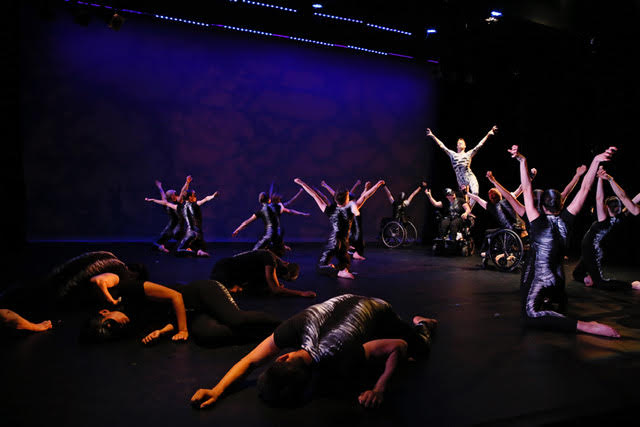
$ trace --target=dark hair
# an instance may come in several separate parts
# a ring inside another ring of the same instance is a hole
[[[268,203],[269,199],[268,193],[262,192],[260,193],[259,194],[258,199],[259,203]]]
[[[335,192],[334,198],[337,204],[342,204],[346,203],[347,196],[349,195],[349,191],[347,190],[340,190]]]
[[[490,202],[495,204],[496,203],[500,202],[502,198],[500,191],[495,188],[491,188],[488,192],[488,197]]]
[[[620,199],[616,196],[608,196],[604,201],[604,203],[612,212],[615,215],[619,214],[622,210],[622,203]]]
[[[193,196],[195,196],[196,193],[195,190],[194,190],[190,189],[192,190],[187,190],[185,194],[186,198],[187,199]]]
[[[301,360],[294,360],[289,362],[281,361],[276,361],[259,376],[257,386],[259,396],[268,404],[272,406],[286,407],[297,406],[303,403],[310,393],[311,373],[311,367],[307,365]]]
[[[271,203],[275,203],[276,204],[281,203],[282,199],[282,196],[279,194],[275,193],[271,195]]]
[[[548,189],[543,192],[542,198],[542,205],[545,209],[551,213],[557,213],[561,210],[563,205],[562,194],[558,190],[552,189]]]
[[[300,268],[298,264],[294,263],[288,263],[285,265],[279,265],[276,269],[276,274],[284,280],[291,281],[296,280],[299,274]]]
[[[126,268],[130,274],[131,279],[135,280],[144,281],[149,281],[149,273],[147,268],[145,264],[139,263],[129,263],[131,264],[126,264]]]
[[[79,339],[80,343],[95,343],[113,341],[122,338],[127,330],[127,326],[119,323],[112,319],[105,319],[100,313],[87,319],[82,327]]]
[[[544,192],[544,190],[540,189],[537,189],[533,190],[533,196],[534,206],[538,211],[539,213],[543,213],[542,208],[542,200]]]

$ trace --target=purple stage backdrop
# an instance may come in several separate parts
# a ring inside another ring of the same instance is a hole
[[[69,16],[59,15],[53,20],[42,20],[23,11],[21,22],[21,136],[23,140],[28,239],[153,239],[167,223],[163,208],[144,201],[145,196],[158,197],[153,180],[160,179],[166,188],[179,189],[188,173],[194,177],[192,186],[201,197],[219,190],[220,197],[203,206],[205,238],[209,241],[230,241],[232,230],[257,209],[257,195],[273,183],[286,200],[299,189],[292,181],[297,176],[318,187],[322,178],[335,187],[350,187],[356,179],[371,180],[385,179],[393,192],[411,191],[422,177],[430,178],[431,147],[425,142],[424,129],[435,120],[436,89],[425,69],[410,61],[304,46],[288,41],[271,40],[134,17],[130,18],[118,33],[108,29],[104,23],[95,21],[86,26],[75,25]],[[309,217],[283,217],[286,241],[318,241],[326,238],[328,221],[306,194],[290,207],[313,214]],[[363,208],[366,239],[376,239],[379,220],[392,210],[382,191]],[[426,202],[424,195],[417,196],[409,211],[422,231]],[[263,228],[257,222],[241,233],[239,240],[253,241]]]

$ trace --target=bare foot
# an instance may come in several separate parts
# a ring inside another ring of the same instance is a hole
[[[353,255],[353,259],[358,260],[364,260],[367,259],[359,254],[357,253],[359,252],[354,252]]]
[[[620,336],[616,329],[604,324],[599,323],[594,321],[590,322],[578,321],[577,326],[578,331],[590,334],[608,337],[619,338]]]
[[[337,275],[342,278],[355,279],[355,276],[352,274],[346,269],[339,271]]]
[[[291,251],[291,247],[290,247],[286,245],[284,247],[285,251]]]
[[[632,288],[636,290],[640,290],[640,281],[633,281],[631,284]]]
[[[169,253],[169,251],[164,245],[160,245],[156,248],[160,251],[165,253]]]
[[[592,278],[588,275],[586,277],[585,275],[584,282],[585,286],[589,287],[593,286],[593,282]]]
[[[29,321],[25,319],[21,319],[16,322],[16,329],[22,330],[26,330],[36,332],[40,332],[48,330],[52,328],[52,321],[48,320],[38,323],[34,323]]]
[[[436,319],[428,318],[421,316],[414,316],[412,320],[414,325],[417,325],[421,323],[425,324],[430,330],[436,329],[438,322]]]
[[[210,255],[210,254],[202,250],[198,250],[196,255],[200,257],[209,257]]]

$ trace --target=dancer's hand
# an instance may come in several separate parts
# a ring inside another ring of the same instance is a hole
[[[313,291],[302,291],[301,294],[302,297],[314,298],[317,296],[315,292]]]
[[[492,182],[493,182],[494,178],[492,172],[493,171],[487,171],[486,174],[487,179]]]
[[[142,343],[144,344],[148,344],[152,343],[156,341],[165,333],[173,330],[173,325],[168,324],[167,327],[152,332],[142,339]]]
[[[299,178],[295,178],[294,181],[294,183],[301,185],[302,185],[303,181]]]
[[[494,125],[488,133],[488,135],[492,136],[496,134],[494,133],[498,130],[497,126]]]
[[[188,331],[180,331],[172,337],[172,340],[175,341],[185,341],[187,340],[189,335]]]
[[[210,406],[216,402],[219,396],[217,393],[212,390],[208,389],[198,389],[191,399],[191,404],[201,409],[205,408]]]
[[[161,182],[158,179],[157,181],[156,179],[155,184],[158,188],[161,188],[162,186]]]
[[[535,168],[531,168],[530,170],[531,178],[535,177],[537,174],[537,169]],[[586,169],[585,170],[586,172]]]
[[[383,393],[378,391],[372,390],[367,390],[359,395],[358,400],[360,404],[366,408],[375,408],[381,405],[384,399]]]
[[[191,183],[192,179],[192,178],[189,174],[186,178],[186,182],[189,183]]]
[[[426,136],[428,137],[432,137],[434,136],[432,132],[428,127],[426,130]]]
[[[585,174],[587,170],[587,166],[585,165],[580,165],[576,170],[576,175],[581,176]]]
[[[516,158],[519,162],[520,161],[524,160],[524,156],[518,151],[518,146],[516,145],[512,145],[512,146],[508,151],[511,155],[512,158]]]
[[[617,151],[616,147],[611,146],[604,152],[597,155],[596,155],[594,159],[600,162],[609,161],[612,155]]]
[[[599,166],[599,168],[597,172],[597,177],[601,179],[603,179],[609,181],[613,179],[610,175],[606,173],[605,169],[601,166]]]
[[[468,216],[468,215],[465,211],[462,215],[461,213],[461,218],[464,220],[466,220]]]
[[[465,194],[469,193],[469,186],[467,185],[460,185],[460,190],[461,190],[463,194]]]

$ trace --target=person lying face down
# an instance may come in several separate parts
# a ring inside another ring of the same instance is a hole
[[[218,384],[211,389],[200,389],[192,396],[191,403],[199,408],[206,408],[218,400],[228,387],[257,367],[275,358],[275,362],[260,375],[258,385],[260,397],[269,404],[275,406],[294,406],[302,403],[312,392],[312,377],[342,376],[366,365],[365,361],[378,359],[384,362],[384,370],[372,387],[359,394],[358,402],[367,408],[381,405],[389,381],[399,364],[408,357],[424,357],[430,352],[431,332],[437,324],[436,320],[418,316],[413,317],[413,326],[401,320],[393,311],[389,302],[375,298],[347,294],[332,298],[322,303],[311,306],[282,323],[273,333],[231,368]],[[279,356],[283,349],[293,350]]]
[[[232,293],[245,291],[268,294],[309,297],[315,297],[316,293],[312,291],[301,291],[284,287],[279,280],[293,281],[297,279],[299,274],[299,264],[286,262],[269,250],[260,249],[238,254],[234,256],[220,259],[213,267],[210,278],[224,284]]]

